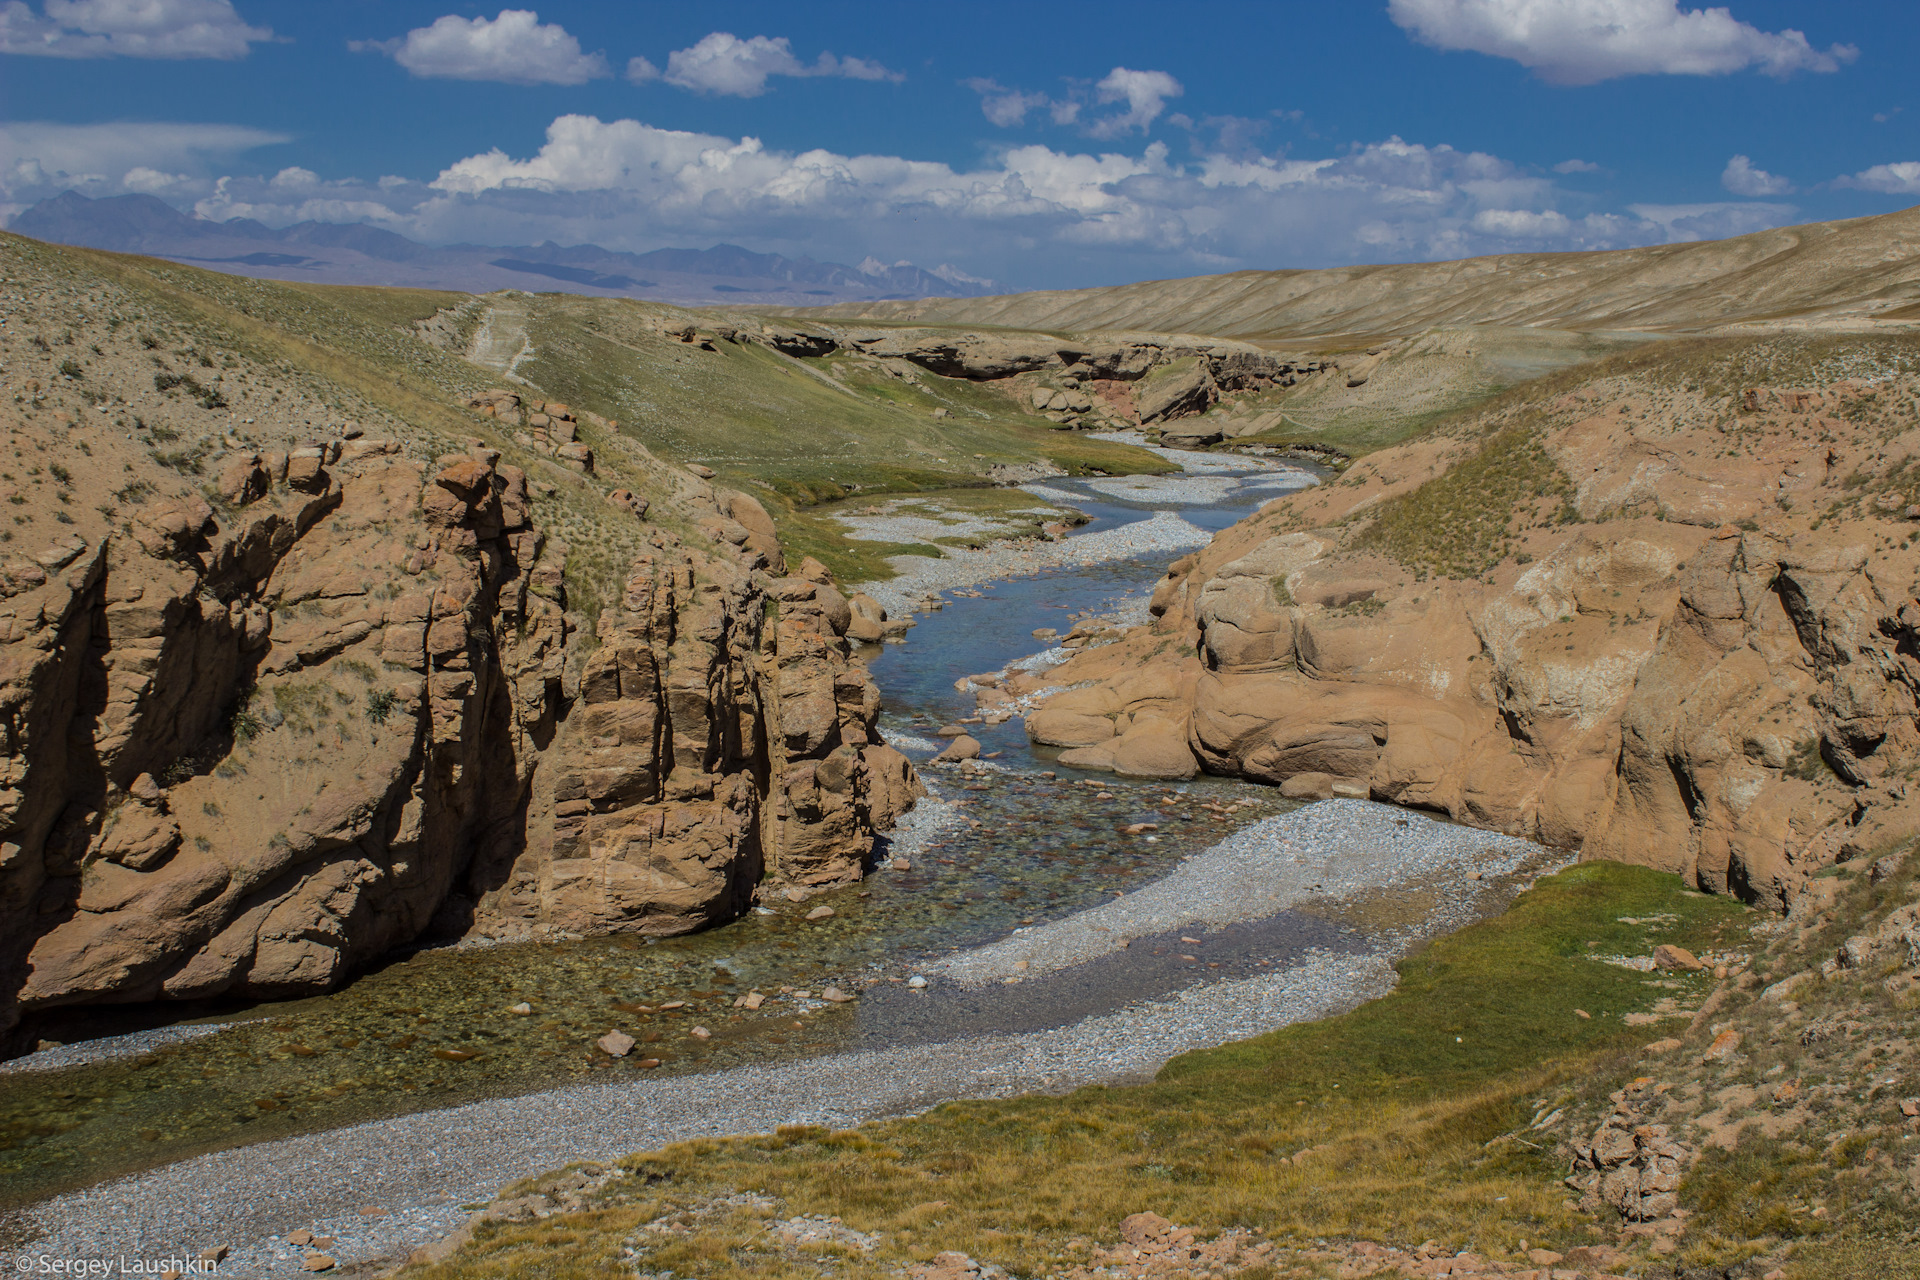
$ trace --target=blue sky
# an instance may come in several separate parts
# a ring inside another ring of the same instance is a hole
[[[71,187],[96,196],[141,190],[212,217],[371,222],[429,242],[589,242],[634,250],[727,242],[820,258],[945,264],[1019,288],[1078,286],[1217,271],[1627,246],[1883,212],[1920,202],[1920,6],[1888,0],[1743,0],[1706,12],[1672,0],[1343,0],[1321,3],[981,3],[940,5],[548,3],[525,7],[397,0],[0,0],[0,214]]]

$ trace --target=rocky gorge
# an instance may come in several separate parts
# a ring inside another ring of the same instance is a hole
[[[8,558],[0,700],[7,726],[0,862],[0,1019],[17,1048],[21,1018],[75,1004],[288,996],[325,990],[371,959],[423,935],[508,938],[614,930],[675,934],[739,914],[762,883],[842,883],[860,877],[874,840],[918,794],[913,768],[872,733],[879,697],[844,640],[851,611],[817,561],[789,572],[764,506],[614,438],[551,457],[488,425],[574,415],[450,372],[483,419],[444,409],[428,423],[281,363],[286,353],[189,310],[196,334],[149,293],[10,241],[10,373],[23,392],[11,408],[9,494],[23,539],[44,522],[46,548]],[[299,419],[282,445],[222,412],[211,444],[171,455],[185,418],[209,419],[262,371],[280,375]],[[555,529],[556,516],[598,534],[599,579],[584,578]],[[57,321],[86,365],[48,346]],[[31,336],[21,323],[31,290],[44,290]],[[85,510],[72,495],[112,490],[116,500]]]
[[[1916,572],[1912,463],[1920,442],[1913,357],[1905,338],[1848,345],[1772,337],[1629,355],[1543,380],[1410,443],[1372,453],[1323,487],[1284,497],[1171,567],[1154,596],[1152,624],[1013,689],[1024,696],[1059,687],[1026,721],[1034,740],[1072,749],[1062,760],[1139,776],[1188,776],[1201,770],[1258,779],[1300,798],[1348,794],[1425,808],[1582,854],[1675,870],[1700,887],[1784,909],[1813,874],[1913,835],[1920,812],[1907,792],[1920,726],[1914,635]]]

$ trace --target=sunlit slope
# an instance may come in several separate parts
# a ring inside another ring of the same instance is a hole
[[[1920,318],[1920,207],[1876,217],[1802,225],[1723,240],[1594,253],[1515,254],[1442,262],[1293,271],[1250,271],[1085,290],[848,305],[822,309],[820,314],[929,323],[980,324],[1080,331],[1131,328],[1270,340],[1408,335],[1436,326],[1499,324],[1585,330],[1626,329],[1688,332],[1777,319]]]

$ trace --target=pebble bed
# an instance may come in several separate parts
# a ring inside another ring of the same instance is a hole
[[[46,1048],[0,1064],[0,1074],[53,1070],[70,1066],[135,1057],[165,1046],[181,1043],[219,1032],[231,1024],[222,1022],[196,1025],[171,1026]]]
[[[1434,879],[1456,883],[1474,871],[1483,879],[1506,875],[1544,858],[1546,851],[1531,842],[1432,819],[1413,812],[1363,800],[1329,800],[1255,823],[1182,864],[1167,877],[1110,903],[1049,924],[1018,930],[1008,939],[940,961],[934,970],[968,987],[1022,974],[1033,975],[1080,964],[1124,947],[1130,940],[1189,926],[1201,929],[1267,917],[1315,897],[1344,897],[1360,891]]]
[[[458,1226],[474,1206],[513,1181],[580,1159],[608,1159],[700,1136],[768,1131],[791,1122],[846,1126],[872,1118],[916,1114],[950,1098],[1006,1096],[1146,1078],[1176,1054],[1339,1012],[1392,989],[1392,961],[1414,942],[1470,920],[1475,890],[1459,883],[1468,863],[1485,875],[1513,871],[1545,852],[1518,840],[1458,828],[1364,802],[1327,802],[1260,824],[1189,859],[1173,876],[1053,926],[945,959],[933,981],[984,981],[1030,955],[1058,967],[1110,951],[1121,927],[1145,931],[1194,922],[1227,923],[1273,913],[1303,890],[1323,899],[1417,877],[1448,879],[1458,887],[1425,923],[1364,954],[1317,951],[1278,972],[1205,984],[1048,1031],[971,1038],[681,1076],[581,1085],[422,1113],[210,1154],[44,1201],[6,1224],[9,1238],[35,1238],[28,1251],[58,1257],[187,1256],[220,1244],[232,1250],[221,1274],[255,1276],[299,1274],[309,1251],[283,1242],[297,1228],[334,1239],[328,1253],[342,1263],[401,1257]],[[923,828],[902,831],[895,853],[937,836],[949,822],[931,805]]]

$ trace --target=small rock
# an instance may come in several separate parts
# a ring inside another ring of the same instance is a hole
[[[965,736],[968,732],[964,725],[957,723],[951,723],[936,730],[935,736],[950,738]]]
[[[1708,1061],[1724,1060],[1733,1056],[1739,1049],[1743,1039],[1740,1031],[1728,1030],[1719,1034],[1705,1052],[1703,1060]]]
[[[611,1030],[596,1041],[597,1047],[614,1057],[623,1057],[630,1053],[637,1042],[634,1038],[616,1030]]]
[[[892,862],[893,869],[904,872],[912,870],[912,863],[909,859],[903,858],[895,858]]]
[[[1692,971],[1704,968],[1703,964],[1689,951],[1671,944],[1662,944],[1655,949],[1653,956],[1654,967],[1659,970],[1673,971],[1678,970]]]
[[[696,1026],[690,1030],[689,1035],[694,1038],[704,1041],[710,1039],[712,1034],[709,1029],[702,1026]]]
[[[825,905],[820,905],[807,912],[805,918],[810,921],[832,918],[836,913],[833,908]]]
[[[1052,639],[1057,637],[1059,633],[1055,628],[1039,628],[1032,631],[1033,638],[1038,639]]]
[[[845,1003],[852,1002],[856,997],[843,991],[836,987],[830,986],[823,989],[820,998],[830,1003]]]
[[[532,1014],[533,1010],[529,1002],[520,1002],[508,1007],[508,1012],[520,1016],[528,1016]]]
[[[1649,1054],[1663,1054],[1668,1053],[1683,1046],[1683,1042],[1678,1039],[1666,1038],[1654,1041],[1645,1046],[1645,1052]]]
[[[912,989],[925,989],[929,984],[927,979],[921,975],[912,975],[907,980],[906,985]]]
[[[637,1061],[637,1066],[642,1069],[652,1069],[661,1066],[661,1060],[656,1058],[644,1058]]]
[[[1123,834],[1130,835],[1137,835],[1158,829],[1158,824],[1147,822],[1138,822],[1126,826],[1123,830]]]
[[[225,1259],[229,1252],[229,1247],[223,1244],[208,1247],[200,1251],[197,1256],[197,1261],[216,1263]]]
[[[976,739],[964,733],[960,736],[952,738],[947,747],[934,758],[934,762],[956,762],[976,759],[980,756],[981,745]]]
[[[1577,1008],[1573,1011],[1579,1019],[1587,1020],[1591,1020],[1591,1014],[1582,1009]]]
[[[763,993],[756,990],[748,993],[737,1001],[737,1006],[750,1010],[758,1010],[762,1005],[766,998]]]
[[[1910,1098],[1903,1100],[1900,1104],[1900,1110],[1902,1115],[1909,1118],[1920,1117],[1920,1098]]]
[[[696,476],[703,479],[713,479],[717,474],[713,469],[701,464],[688,464],[687,470]]]
[[[289,1233],[286,1238],[287,1243],[296,1246],[305,1246],[311,1243],[314,1238],[312,1231],[302,1228]]]
[[[303,1270],[307,1272],[323,1272],[331,1270],[338,1264],[333,1257],[322,1254],[315,1254],[307,1257],[303,1264]]]
[[[807,889],[800,887],[788,887],[782,891],[782,896],[791,902],[797,903],[805,901],[811,894]]]

